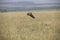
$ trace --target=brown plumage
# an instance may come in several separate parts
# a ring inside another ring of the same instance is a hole
[[[32,13],[32,12],[28,13],[27,14],[27,15],[33,18],[34,20],[35,18]]]

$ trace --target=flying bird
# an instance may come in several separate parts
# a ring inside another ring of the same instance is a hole
[[[34,19],[35,19],[34,14],[33,16],[32,12],[28,12],[30,13],[27,13],[27,15],[33,18]]]

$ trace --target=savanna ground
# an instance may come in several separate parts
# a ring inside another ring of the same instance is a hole
[[[49,10],[51,11],[32,11],[33,15],[37,18],[33,19],[30,17],[26,15],[28,11],[20,12],[10,12],[0,13],[0,40],[60,40],[60,10],[53,10],[55,11]]]

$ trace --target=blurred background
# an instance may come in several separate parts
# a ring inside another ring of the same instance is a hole
[[[60,0],[1,0],[0,3],[0,10],[4,10],[2,9],[6,10],[11,11],[20,11],[27,10],[25,11],[30,10],[41,10],[54,9],[60,9]]]

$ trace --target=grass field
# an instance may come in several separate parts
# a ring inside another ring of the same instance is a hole
[[[33,19],[30,17],[26,15],[28,11],[20,12],[10,12],[0,13],[0,40],[60,40],[60,10],[54,10],[56,11],[49,10],[51,11],[32,11],[33,15],[37,18]]]

